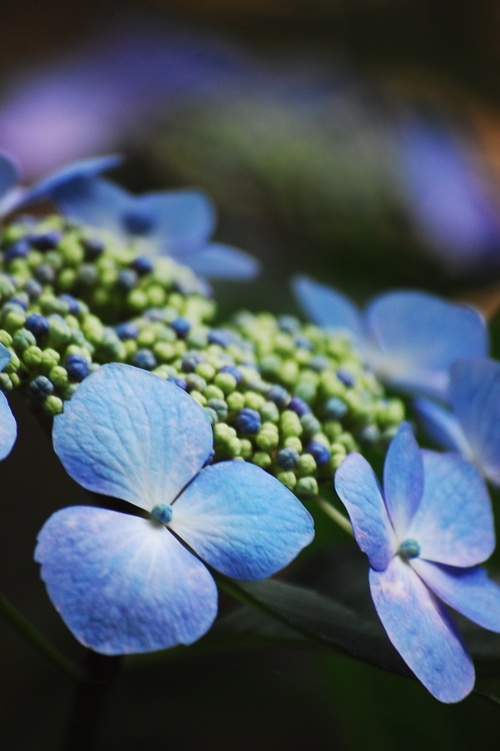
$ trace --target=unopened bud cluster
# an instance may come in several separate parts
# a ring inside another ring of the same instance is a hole
[[[386,447],[405,414],[399,399],[388,399],[374,375],[364,367],[347,338],[333,334],[289,316],[238,313],[225,328],[211,328],[208,324],[216,309],[206,294],[206,285],[188,270],[167,259],[151,260],[109,238],[96,237],[92,230],[52,216],[40,223],[19,222],[8,227],[2,239],[2,272],[0,276],[0,340],[14,355],[0,377],[4,392],[20,387],[50,415],[57,414],[87,375],[104,362],[125,362],[150,371],[187,391],[206,411],[214,430],[215,461],[234,459],[250,461],[275,475],[279,480],[303,499],[318,495],[318,482],[329,480],[348,452],[374,446]]]

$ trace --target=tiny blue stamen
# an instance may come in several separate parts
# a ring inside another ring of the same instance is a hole
[[[421,551],[420,546],[416,540],[412,539],[407,539],[402,542],[398,551],[401,556],[407,560],[419,557]]]
[[[152,509],[151,513],[152,517],[158,521],[163,524],[168,524],[171,522],[173,514],[172,506],[165,504],[158,504]]]

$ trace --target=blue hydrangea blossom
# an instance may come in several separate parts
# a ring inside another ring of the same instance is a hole
[[[500,589],[478,565],[491,555],[495,542],[491,505],[485,484],[477,468],[456,454],[443,454],[419,449],[408,423],[402,423],[389,448],[384,467],[384,487],[383,492],[371,467],[360,454],[353,453],[346,458],[336,473],[335,487],[349,514],[357,542],[368,557],[370,565],[369,582],[375,607],[391,641],[418,678],[438,700],[448,703],[459,701],[473,689],[475,675],[471,658],[455,623],[442,602],[487,629],[500,633]]]
[[[55,191],[64,185],[68,190],[73,185],[89,179],[104,171],[112,168],[122,161],[122,157],[118,155],[110,155],[85,159],[68,164],[52,172],[29,188],[24,188],[19,185],[19,170],[15,162],[6,155],[0,153],[0,216],[4,216],[23,207],[41,200],[49,199]]]
[[[190,266],[196,273],[210,278],[231,279],[249,279],[255,277],[259,271],[259,262],[243,251],[218,243],[209,242],[209,238],[215,229],[216,217],[214,206],[206,194],[197,190],[162,191],[135,196],[116,184],[103,178],[93,178],[59,185],[52,192],[52,198],[63,213],[93,226],[111,231],[125,242],[134,242],[153,254],[169,255],[180,263]]]
[[[17,436],[17,425],[5,395],[0,390],[0,460],[5,459],[11,451],[16,440]],[[3,370],[12,358],[12,354],[4,345],[0,344],[0,371],[4,371]]]
[[[398,291],[385,294],[374,299],[363,313],[345,296],[333,289],[305,277],[297,277],[293,283],[294,291],[301,305],[312,320],[319,325],[345,332],[352,340],[381,381],[395,388],[414,394],[419,394],[446,401],[448,396],[449,370],[452,364],[459,359],[488,357],[488,337],[486,325],[480,313],[470,307],[451,303],[424,292]]]
[[[54,419],[53,445],[67,472],[86,489],[127,501],[143,511],[145,518],[94,507],[69,507],[55,513],[41,529],[35,555],[52,601],[69,628],[80,642],[103,654],[141,653],[194,642],[209,629],[217,613],[217,588],[203,561],[221,573],[238,579],[255,580],[268,577],[288,564],[313,537],[313,521],[303,505],[280,482],[256,466],[242,461],[228,461],[205,467],[212,457],[213,441],[211,425],[203,409],[180,388],[145,371],[126,365],[107,364],[85,379],[63,413]]]
[[[480,360],[463,360],[456,363],[451,367],[449,393],[451,410],[429,399],[419,398],[415,400],[414,405],[421,422],[428,434],[441,446],[447,450],[456,451],[475,464],[479,468],[486,478],[496,485],[500,485],[500,363],[492,360],[478,359]]]

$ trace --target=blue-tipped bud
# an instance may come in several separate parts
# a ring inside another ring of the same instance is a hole
[[[278,327],[282,331],[291,334],[297,330],[300,326],[300,321],[293,316],[283,315],[277,318]]]
[[[322,355],[319,355],[312,358],[309,363],[309,367],[317,372],[321,372],[329,367],[330,363],[329,359],[327,357]]]
[[[294,342],[297,347],[302,349],[313,350],[313,345],[309,338],[301,334],[297,334],[294,338]]]
[[[213,409],[217,414],[219,421],[224,421],[227,419],[228,411],[228,405],[224,400],[215,398],[210,398],[207,403],[207,407]]]
[[[183,358],[181,364],[181,368],[184,373],[193,373],[197,365],[205,361],[205,357],[201,353],[195,352],[188,352]]]
[[[56,275],[55,269],[51,265],[47,263],[43,263],[36,267],[34,271],[34,274],[37,280],[43,285],[47,284],[51,284],[55,281]]]
[[[134,355],[132,359],[132,363],[137,367],[142,368],[148,370],[153,370],[157,366],[157,362],[155,357],[152,351],[148,349],[139,349]]]
[[[167,377],[167,381],[174,383],[177,386],[185,391],[187,391],[187,383],[185,379],[173,376]]]
[[[21,239],[16,242],[8,247],[5,254],[5,258],[7,262],[11,261],[18,258],[25,258],[29,255],[30,247],[28,243],[25,239]]]
[[[80,303],[77,299],[72,296],[68,294],[63,294],[59,296],[59,300],[63,301],[68,305],[68,309],[70,314],[76,316],[80,313],[81,309]]]
[[[24,285],[23,289],[25,290],[31,300],[33,301],[39,298],[43,294],[43,289],[41,285],[34,279],[29,279]]]
[[[348,410],[347,406],[340,398],[336,397],[331,397],[326,403],[324,409],[324,415],[327,420],[340,420],[347,414]]]
[[[311,413],[311,409],[307,403],[304,400],[297,396],[293,396],[288,405],[288,409],[292,410],[301,417],[307,414]]]
[[[29,383],[28,389],[31,396],[38,401],[44,401],[46,397],[51,396],[54,392],[54,386],[48,378],[44,376],[38,376]]]
[[[50,324],[48,319],[41,315],[37,313],[32,313],[27,319],[24,325],[36,338],[39,338],[45,334],[46,334],[49,329]]]
[[[166,311],[160,308],[150,308],[145,311],[143,315],[151,321],[154,322],[162,322],[166,321],[167,317]]]
[[[292,470],[299,466],[300,460],[300,455],[296,449],[292,448],[283,448],[277,453],[276,457],[276,461],[278,466],[286,470]]]
[[[190,322],[186,318],[179,317],[172,321],[170,325],[173,330],[174,330],[178,337],[182,339],[186,337],[189,333],[191,326]]]
[[[139,330],[137,326],[132,322],[126,322],[121,324],[116,327],[116,333],[121,340],[136,339],[139,334]]]
[[[380,438],[380,432],[377,426],[373,424],[364,427],[359,433],[358,437],[360,442],[365,446],[371,446],[378,442]]]
[[[407,539],[402,542],[398,551],[399,555],[407,560],[419,557],[421,551],[420,546],[416,540],[412,539]]]
[[[31,246],[32,247],[40,251],[47,251],[55,248],[61,239],[62,237],[62,232],[57,230],[45,233],[29,235],[28,239]]]
[[[8,301],[10,304],[14,304],[20,306],[26,311],[28,307],[29,300],[27,295],[24,293],[19,293]]]
[[[317,441],[311,441],[307,447],[307,452],[313,456],[315,460],[318,467],[322,466],[327,464],[331,457],[331,454],[329,450],[324,444]]]
[[[173,514],[172,506],[165,504],[158,504],[151,510],[151,516],[156,520],[163,524],[167,525],[171,522]]]
[[[224,365],[218,372],[225,373],[230,373],[235,379],[238,385],[243,381],[243,376],[240,370],[235,366],[228,365]]]
[[[229,344],[238,342],[238,336],[233,332],[226,329],[212,329],[208,334],[208,344],[217,344],[225,349]]]
[[[245,434],[257,434],[261,427],[261,420],[260,415],[256,410],[249,408],[243,408],[238,414],[235,421],[235,426],[238,432]]]
[[[128,291],[134,288],[137,283],[138,279],[137,273],[131,269],[124,269],[119,272],[116,283],[117,287],[125,291]]]
[[[319,422],[315,416],[310,412],[303,415],[300,419],[301,424],[304,431],[307,436],[313,436],[321,431],[321,426]]]
[[[104,246],[103,242],[97,239],[90,239],[85,238],[81,242],[83,248],[84,248],[86,260],[93,261],[100,257],[100,256],[104,251]]]
[[[139,256],[132,262],[131,267],[136,271],[139,276],[143,276],[153,271],[154,265],[152,259],[147,256]]]
[[[289,404],[290,400],[290,396],[286,389],[279,385],[275,384],[267,391],[266,396],[268,400],[274,402],[278,408],[283,409]]]
[[[355,377],[349,372],[342,369],[338,369],[336,374],[340,381],[346,386],[350,388],[355,385]]]
[[[65,365],[69,377],[78,382],[82,381],[89,373],[89,364],[86,358],[82,355],[76,353],[68,355]]]

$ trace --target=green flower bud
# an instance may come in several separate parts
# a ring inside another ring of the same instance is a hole
[[[165,304],[166,298],[166,292],[161,286],[157,285],[151,285],[147,290],[146,294],[147,294],[148,303],[150,307],[161,307]]]
[[[72,289],[75,284],[77,276],[77,272],[73,269],[67,268],[62,270],[58,276],[58,286],[62,291],[66,292]]]
[[[269,454],[262,451],[254,453],[250,461],[263,469],[267,469],[271,466],[272,462],[271,456]]]
[[[299,368],[297,363],[295,360],[289,359],[284,362],[280,370],[279,375],[280,380],[287,386],[292,386],[297,380],[299,373]]]
[[[167,365],[161,365],[152,371],[156,375],[164,379],[171,377],[175,377],[178,375],[176,370],[172,367]]]
[[[301,498],[306,500],[311,499],[318,495],[318,485],[315,477],[303,477],[298,480],[295,490],[296,494]]]
[[[240,438],[241,450],[241,455],[243,459],[248,460],[251,458],[253,451],[253,447],[251,441],[247,439]]]
[[[0,343],[7,347],[8,348],[12,345],[12,341],[13,341],[12,337],[9,333],[2,329],[0,329]]]
[[[215,375],[214,380],[214,384],[223,391],[224,394],[227,395],[231,393],[235,390],[237,386],[237,382],[235,377],[230,373],[220,372]]]
[[[104,329],[99,317],[92,315],[87,315],[82,322],[82,331],[86,339],[95,345],[99,344],[103,337],[104,333]]]
[[[337,439],[336,443],[341,444],[345,447],[347,453],[349,453],[359,450],[356,442],[351,434],[347,432],[343,432]]]
[[[317,433],[321,432],[321,425],[315,416],[311,413],[307,413],[300,418],[300,421],[305,434],[309,437],[313,437]]]
[[[41,349],[37,346],[30,346],[24,350],[22,354],[22,359],[24,363],[30,370],[39,368],[41,366],[43,353]]]
[[[68,383],[68,374],[65,368],[59,366],[55,366],[50,369],[49,375],[49,379],[57,389],[65,389]]]
[[[203,392],[204,396],[208,399],[215,399],[224,400],[225,396],[221,389],[214,385],[209,385]]]
[[[195,372],[203,378],[208,382],[214,378],[216,372],[214,367],[208,363],[201,363],[195,366]]]
[[[17,331],[12,339],[12,345],[17,352],[23,352],[27,347],[36,345],[36,340],[33,334],[29,330],[22,328]]]
[[[80,384],[74,383],[73,384],[69,384],[66,388],[64,392],[64,400],[70,400],[73,395],[76,391],[79,385]]]
[[[41,354],[40,366],[45,372],[49,372],[51,368],[59,364],[61,355],[55,350],[51,348],[46,348]],[[26,354],[27,350],[26,350],[23,356],[23,360]]]
[[[263,407],[265,403],[265,399],[259,394],[253,391],[247,391],[244,396],[245,398],[245,407],[247,407],[259,411]]]
[[[7,393],[13,390],[13,385],[11,380],[8,374],[1,372],[0,375],[0,388],[2,391]]]
[[[45,413],[51,416],[55,416],[63,411],[63,401],[56,396],[52,395],[46,398],[43,403],[42,407]]]
[[[228,410],[231,412],[240,411],[245,405],[245,398],[244,394],[235,391],[227,397],[226,402],[227,402]]]
[[[134,289],[128,294],[127,301],[128,307],[136,311],[140,311],[144,310],[149,307],[149,302],[148,298],[146,294],[143,290],[139,289]]]
[[[259,410],[262,420],[266,422],[279,422],[279,411],[277,407],[273,402],[268,401],[261,405]]]
[[[279,435],[276,426],[272,423],[265,423],[255,438],[257,444],[263,451],[269,451],[277,447],[279,443]]]
[[[292,448],[296,450],[299,454],[302,452],[303,448],[301,440],[297,436],[292,436],[285,439],[284,443],[284,447],[288,448]]]
[[[317,387],[311,383],[304,381],[299,381],[294,388],[293,393],[302,399],[309,404],[313,403],[316,397]]]
[[[22,327],[23,327],[26,320],[26,316],[23,313],[11,310],[7,314],[3,320],[3,326],[8,332],[13,333]]]
[[[278,480],[290,490],[293,491],[297,484],[297,479],[293,471],[283,471],[282,472],[278,472],[276,476]]]
[[[299,436],[302,434],[303,430],[300,419],[296,413],[290,410],[285,410],[282,414],[280,420],[280,426],[284,436],[287,438],[291,436]]]
[[[316,462],[314,458],[311,454],[305,453],[300,456],[298,471],[301,475],[311,475],[316,471],[317,467]]]
[[[60,241],[58,244],[58,249],[63,261],[65,265],[72,267],[78,266],[80,264],[84,262],[84,251],[80,243],[74,234],[66,234]]]

